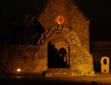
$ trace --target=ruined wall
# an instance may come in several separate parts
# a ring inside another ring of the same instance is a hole
[[[82,46],[78,36],[74,31],[63,28],[65,29],[61,30],[54,29],[47,32],[47,31],[43,34],[38,43],[40,45],[9,45],[2,47],[0,55],[0,62],[2,66],[0,68],[4,69],[6,72],[13,73],[17,73],[17,68],[21,68],[21,73],[41,73],[48,70],[48,43],[51,42],[58,51],[61,47],[62,48],[66,49],[67,54],[69,54],[66,56],[70,57],[70,61],[67,63],[70,64],[70,72],[72,72],[72,75],[87,75],[94,74],[93,63],[92,57],[87,49]]]
[[[45,30],[48,30],[50,28],[55,28],[56,26],[56,20],[57,16],[63,16],[65,21],[64,23],[64,27],[68,29],[71,29],[76,32],[81,42],[83,47],[87,49],[89,49],[89,20],[86,18],[85,17],[83,14],[84,13],[81,13],[79,9],[72,1],[73,0],[48,0],[48,2],[45,9],[43,11],[38,18],[38,20],[42,25]]]
[[[69,68],[72,73],[72,75],[90,75],[94,74],[93,63],[92,55],[89,52],[86,48],[85,49],[83,45],[82,47],[81,41],[79,39],[78,35],[73,30],[69,30],[65,28],[62,29],[64,30],[57,30],[56,28],[54,29],[53,29],[49,31],[44,33],[45,34],[41,35],[46,37],[41,37],[39,41],[39,43],[43,44],[44,45],[48,45],[49,42],[51,42],[58,51],[60,47],[61,48],[65,48],[68,54],[68,57],[70,57],[70,61],[69,62],[70,64],[70,68]]]
[[[10,45],[2,47],[4,49],[1,49],[0,54],[0,62],[1,64],[0,69],[5,70],[5,72],[10,73],[17,73],[16,69],[17,70],[19,68],[21,68],[22,72],[21,70],[21,73],[41,73],[47,69],[47,60],[46,62],[47,58],[46,60],[47,52],[45,51],[48,51],[44,48],[46,48],[45,46],[35,45]]]

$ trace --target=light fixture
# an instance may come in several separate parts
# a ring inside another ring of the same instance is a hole
[[[63,16],[57,16],[56,20],[57,24],[61,25],[62,24],[64,23],[64,19]]]
[[[21,68],[17,68],[16,72],[17,70],[17,72],[21,72]]]

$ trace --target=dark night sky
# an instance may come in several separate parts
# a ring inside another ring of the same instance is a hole
[[[78,6],[83,13],[84,13],[86,17],[90,19],[91,23],[90,25],[90,29],[91,39],[95,41],[95,40],[98,41],[108,41],[110,40],[111,42],[111,36],[110,38],[111,30],[111,5],[110,0],[74,0],[74,1]],[[44,8],[47,2],[47,0],[1,0],[0,3],[0,10],[1,14],[0,15],[2,19],[2,21],[4,16],[6,17],[10,17],[14,16],[23,15],[27,13],[29,13],[33,15],[39,15]],[[0,27],[0,28],[2,32],[3,27]]]

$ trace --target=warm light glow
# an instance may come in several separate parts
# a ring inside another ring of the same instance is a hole
[[[60,24],[59,25],[64,23],[64,18],[61,16],[57,16],[56,22],[58,23],[56,24]]]
[[[17,72],[21,72],[21,69],[19,68],[18,67]]]

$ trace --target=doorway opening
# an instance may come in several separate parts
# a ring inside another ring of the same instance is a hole
[[[69,59],[68,54],[65,48],[61,48],[58,50],[56,49],[54,45],[50,44],[52,43],[50,41],[48,44],[48,68],[69,68],[69,64],[68,66],[69,60],[68,62]]]

